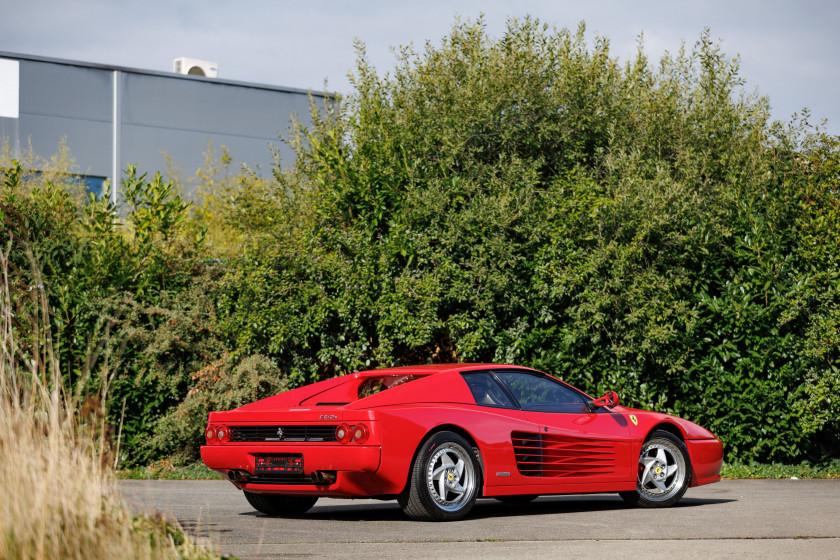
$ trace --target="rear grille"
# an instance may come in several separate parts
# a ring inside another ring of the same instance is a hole
[[[260,426],[250,425],[230,426],[231,433],[230,442],[336,442],[335,435],[336,425],[266,425]]]
[[[615,446],[613,442],[605,441],[594,441],[585,439],[548,434],[521,432],[513,432],[511,436],[518,470],[523,476],[538,477],[559,477],[572,478],[608,474],[615,472]]]

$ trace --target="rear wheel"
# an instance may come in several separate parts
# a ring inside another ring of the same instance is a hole
[[[270,516],[293,516],[302,514],[309,510],[317,501],[319,497],[277,495],[271,494],[259,494],[246,491],[244,493],[249,503],[258,511]]]
[[[677,436],[662,430],[657,430],[652,433],[647,441],[643,444],[639,459],[636,491],[619,493],[627,503],[635,506],[653,508],[675,505],[682,497],[689,486],[691,478],[690,459],[685,445]]]
[[[474,505],[481,485],[481,470],[476,455],[471,446],[462,436],[452,432],[439,432],[426,439],[422,444],[412,466],[410,479],[406,489],[398,498],[399,503],[404,512],[412,519],[428,521],[451,521],[460,519],[467,515]]]

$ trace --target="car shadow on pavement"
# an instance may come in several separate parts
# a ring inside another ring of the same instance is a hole
[[[541,497],[532,502],[524,504],[507,504],[491,499],[480,499],[465,520],[501,517],[535,516],[562,513],[580,513],[638,509],[627,505],[619,496],[598,496],[552,497]],[[349,499],[346,505],[316,506],[305,514],[297,516],[288,516],[300,519],[348,521],[394,521],[401,522],[409,520],[400,510],[395,500],[378,503],[354,503]],[[695,507],[733,502],[738,500],[733,499],[683,498],[674,508]],[[268,518],[270,517],[255,511],[246,511],[238,515]]]
[[[619,496],[576,496],[574,497],[544,497],[527,504],[507,504],[491,500],[483,500],[477,504],[470,514],[470,518],[508,517],[534,515],[542,515],[562,513],[581,513],[626,510],[634,510],[639,509],[627,505]],[[737,501],[732,499],[697,499],[685,498],[673,507],[678,508],[692,507]]]

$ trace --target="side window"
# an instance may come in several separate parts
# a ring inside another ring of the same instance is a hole
[[[497,371],[496,374],[517,400],[523,410],[550,412],[583,412],[586,408],[584,399],[580,394],[568,387],[549,378],[521,372],[507,371]]]
[[[516,406],[504,391],[488,372],[470,372],[461,374],[469,386],[477,405],[504,408],[516,408]]]

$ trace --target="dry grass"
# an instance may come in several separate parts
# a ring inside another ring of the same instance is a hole
[[[9,247],[0,247],[0,558],[107,560],[119,558],[218,558],[215,554],[185,538],[179,530],[164,520],[133,515],[120,496],[109,462],[110,435],[106,427],[103,410],[95,404],[105,401],[107,387],[103,384],[93,399],[81,396],[90,391],[68,390],[62,384],[59,367],[53,354],[46,297],[41,287],[33,298],[29,289],[30,316],[23,319],[14,315],[24,308],[15,305],[15,281],[8,276]],[[21,324],[30,326],[26,337],[20,337]]]

